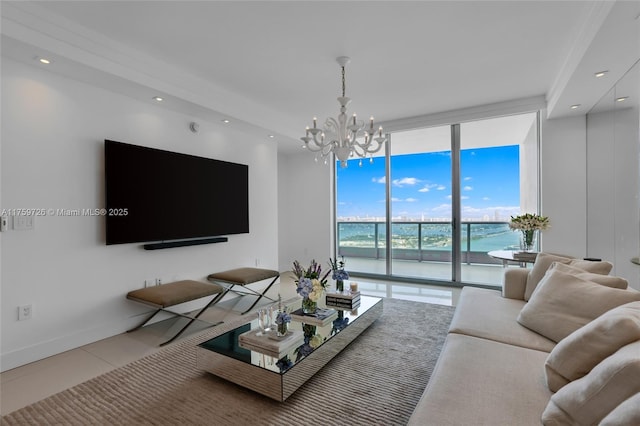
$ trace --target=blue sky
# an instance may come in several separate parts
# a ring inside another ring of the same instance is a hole
[[[498,215],[501,220],[508,220],[510,215],[519,213],[519,146],[507,146],[461,150],[461,190],[463,210],[462,219],[493,219]],[[451,210],[451,152],[393,155],[391,165],[392,214],[394,218],[403,217],[412,219],[431,218],[449,218]],[[337,214],[338,218],[355,217],[383,217],[385,213],[385,185],[384,158],[375,158],[373,164],[363,160],[362,168],[358,166],[359,160],[351,160],[345,170],[337,166],[338,205]]]

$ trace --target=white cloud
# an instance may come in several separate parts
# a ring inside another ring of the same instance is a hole
[[[386,176],[384,176],[380,178],[372,178],[372,182],[376,183],[380,183],[382,184],[386,183]]]
[[[418,199],[414,198],[408,198],[404,199],[400,198],[392,198],[391,201],[394,202],[415,202],[419,201]]]
[[[438,189],[440,185],[436,184],[427,184],[422,187],[422,188],[417,191],[420,192],[428,192],[432,189]]]
[[[393,183],[393,185],[398,187],[402,187],[406,185],[411,186],[415,185],[420,182],[420,180],[416,178],[410,177],[404,177],[406,178],[398,179],[394,179],[392,183]]]
[[[465,181],[469,181],[473,179],[472,177],[464,177],[463,181],[464,180]]]
[[[465,191],[472,191],[473,189],[473,187],[471,186],[464,186],[463,189]]]
[[[436,189],[440,191],[443,190],[444,190],[447,188],[443,185],[438,185]]]
[[[434,212],[445,212],[450,213],[451,211],[451,204],[442,204],[438,206],[437,206],[432,209],[430,209]]]

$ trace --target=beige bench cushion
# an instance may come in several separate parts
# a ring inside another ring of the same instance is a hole
[[[127,294],[128,299],[158,307],[164,308],[215,294],[221,293],[223,289],[220,285],[211,284],[190,280],[184,280],[145,288],[132,291]]]
[[[257,268],[245,267],[211,274],[206,278],[211,281],[221,281],[241,285],[245,285],[256,282],[279,276],[279,271]]]

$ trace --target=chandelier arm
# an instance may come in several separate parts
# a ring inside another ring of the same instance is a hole
[[[363,144],[356,141],[354,145],[360,148],[363,152],[371,154],[376,153],[382,148],[383,144],[386,140],[387,139],[381,138],[376,138],[374,139],[370,139],[368,143]],[[375,141],[377,145],[375,148],[371,149],[373,146],[373,141]]]

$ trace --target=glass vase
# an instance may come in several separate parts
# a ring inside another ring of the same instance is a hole
[[[521,235],[520,247],[522,251],[527,252],[533,252],[536,248],[537,230],[522,230]]]
[[[278,324],[277,325],[276,333],[278,337],[282,337],[287,335],[288,332],[289,322],[280,322],[282,323]]]
[[[342,280],[336,280],[336,290],[338,293],[342,293],[344,290],[344,281]]]
[[[304,314],[315,314],[317,310],[317,302],[311,300],[311,299],[307,298],[303,298],[302,303],[302,310]]]

